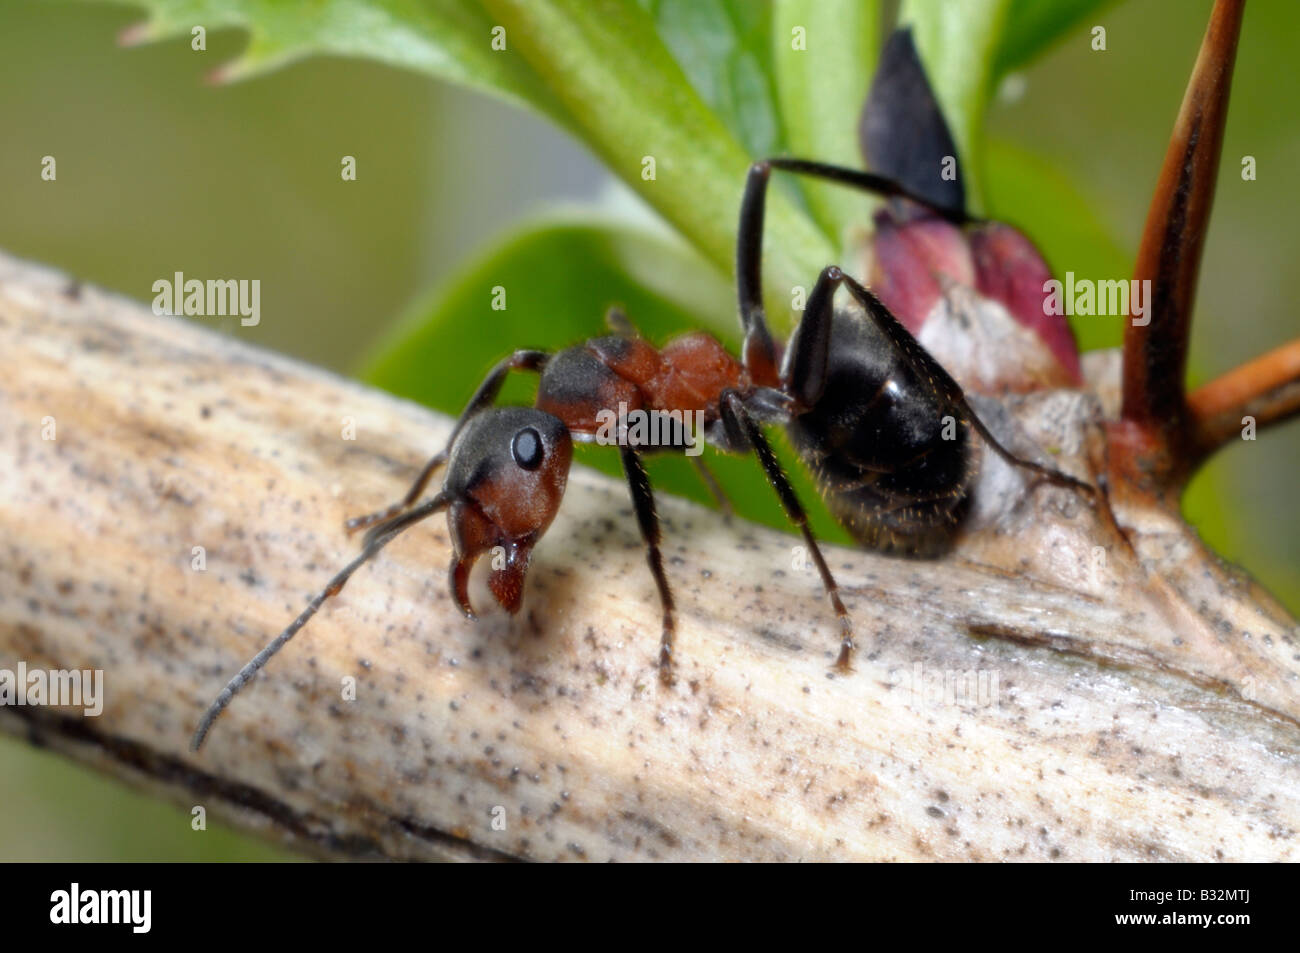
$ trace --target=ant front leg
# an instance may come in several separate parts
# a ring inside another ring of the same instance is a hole
[[[805,511],[771,447],[759,426],[748,412],[740,395],[732,388],[723,393],[720,401],[723,420],[732,443],[747,445],[755,452],[770,484],[776,492],[789,519],[801,532],[840,624],[841,632],[840,650],[835,665],[842,672],[850,672],[850,661],[854,646],[852,621],[840,597],[838,586],[822,554],[818,543],[809,525]]]
[[[635,450],[625,446],[619,446],[622,460],[641,533],[647,549],[647,560],[658,589],[663,613],[663,624],[659,657],[660,680],[666,686],[673,684],[672,657],[675,628],[674,601],[663,566],[660,544],[661,534],[651,486],[643,464]]]
[[[399,501],[381,510],[346,520],[345,527],[348,534],[380,524],[408,510],[420,497],[434,474],[446,464],[451,446],[468,420],[495,401],[508,373],[513,370],[541,371],[549,355],[545,352],[534,350],[519,350],[501,361],[489,372],[460,415],[447,442],[447,446],[428,461],[404,497]]]

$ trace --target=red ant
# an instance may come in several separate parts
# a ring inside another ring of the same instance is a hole
[[[737,256],[739,307],[744,336],[740,359],[707,332],[689,333],[656,350],[616,309],[608,314],[612,333],[551,354],[535,350],[518,350],[491,369],[463,411],[444,450],[429,460],[400,503],[347,522],[348,531],[368,528],[362,552],[315,597],[293,623],[235,675],[206,712],[192,741],[195,750],[236,692],[380,549],[413,524],[446,509],[454,553],[450,576],[453,598],[467,617],[474,618],[467,591],[470,569],[481,554],[501,546],[506,560],[488,576],[490,592],[510,614],[519,611],[532,550],[558,511],[568,477],[573,441],[594,442],[611,407],[653,414],[703,412],[705,441],[724,452],[754,452],[790,520],[801,533],[842,628],[836,667],[847,671],[854,645],[850,618],[799,501],[763,432],[762,424],[783,424],[835,516],[865,545],[901,554],[931,554],[940,550],[961,518],[975,469],[969,444],[972,427],[1002,459],[1056,483],[1091,493],[1091,486],[1043,465],[1017,457],[999,443],[972,410],[959,386],[870,291],[834,265],[823,269],[808,299],[804,315],[783,349],[773,341],[761,301],[761,249],[766,192],[772,168],[813,176],[911,201],[955,223],[970,222],[949,188],[931,197],[884,176],[800,160],[771,159],[751,165],[741,207]],[[658,666],[664,684],[671,684],[675,604],[660,554],[660,531],[652,491],[641,457],[650,447],[622,440],[618,447],[664,615]],[[540,373],[535,407],[497,407],[493,403],[511,370]],[[438,494],[416,505],[430,480],[445,465],[448,473]],[[832,299],[842,285],[861,310],[836,310]],[[905,49],[921,70],[908,37]]]

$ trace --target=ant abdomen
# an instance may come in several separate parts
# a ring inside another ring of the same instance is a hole
[[[854,312],[838,310],[834,314],[825,385],[810,410],[792,418],[787,427],[793,446],[812,472],[832,514],[859,542],[876,550],[902,555],[933,556],[947,549],[968,504],[968,493],[974,470],[969,420],[911,367],[893,358],[888,343],[876,327]]]

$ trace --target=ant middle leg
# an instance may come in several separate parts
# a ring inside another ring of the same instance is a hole
[[[701,480],[717,503],[724,516],[731,518],[734,514],[734,507],[719,482],[701,456],[692,456],[691,460]]]
[[[515,370],[540,371],[549,356],[546,352],[535,350],[519,350],[496,364],[478,387],[458,419],[444,449],[435,454],[425,465],[403,498],[392,505],[371,513],[348,519],[344,525],[348,534],[375,526],[404,512],[416,503],[434,474],[446,464],[450,449],[461,430],[470,418],[494,402],[509,372]]]
[[[724,422],[731,435],[732,441],[738,444],[742,441],[755,452],[770,484],[776,492],[788,518],[800,530],[840,624],[841,632],[840,650],[835,665],[842,673],[850,670],[850,662],[854,646],[852,621],[841,599],[838,586],[821,552],[818,542],[813,534],[804,509],[770,445],[758,425],[746,409],[740,395],[732,388],[723,393],[720,403]]]

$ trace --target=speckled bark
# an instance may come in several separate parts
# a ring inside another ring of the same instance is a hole
[[[831,677],[837,635],[814,572],[793,568],[796,539],[662,499],[668,569],[680,600],[679,683],[669,691],[655,679],[659,611],[624,488],[578,468],[560,516],[537,550],[522,614],[463,621],[446,592],[447,528],[433,520],[392,544],[238,697],[197,756],[186,747],[200,712],[233,671],[289,620],[357,545],[341,532],[343,519],[392,500],[448,432],[449,421],[422,409],[90,289],[70,289],[66,277],[0,256],[0,667],[103,668],[108,696],[100,718],[49,708],[0,708],[0,725],[171,797],[328,856],[487,859],[1296,859],[1300,811],[1300,647],[1294,622],[1253,584],[1220,566],[1179,520],[1113,495],[1118,523],[1066,490],[1025,485],[988,454],[970,532],[949,559],[910,562],[839,548],[828,553],[860,635],[855,674]],[[1091,358],[1093,395],[1059,392],[1020,398],[1010,415],[980,404],[1012,444],[1050,446],[1058,465],[1089,478],[1105,453],[1100,413],[1114,402],[1115,360]],[[342,440],[343,416],[356,418],[357,439]],[[193,546],[205,547],[206,571],[192,570]],[[43,418],[56,419],[57,439],[43,440]],[[356,701],[341,696],[347,676],[356,678]]]

